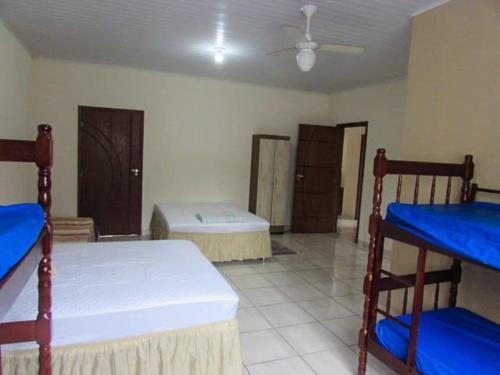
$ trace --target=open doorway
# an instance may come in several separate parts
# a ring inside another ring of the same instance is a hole
[[[339,216],[338,225],[341,230],[352,231],[354,240],[357,244],[359,235],[359,228],[363,183],[366,148],[366,143],[368,131],[368,122],[356,122],[352,123],[337,124],[336,127],[343,128],[344,132],[343,143],[341,175],[341,185],[339,201]]]

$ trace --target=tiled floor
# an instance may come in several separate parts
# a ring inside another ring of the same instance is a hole
[[[367,256],[366,246],[357,246],[351,241],[352,232],[346,231],[338,236],[327,234],[288,234],[272,237],[293,250],[298,254],[276,256],[264,263],[256,261],[221,263],[215,264],[240,296],[238,318],[241,334],[242,353],[246,374],[255,375],[273,375],[355,374],[357,366],[357,337],[360,326],[363,303],[362,285]],[[367,374],[394,374],[391,370],[374,358],[369,358]]]

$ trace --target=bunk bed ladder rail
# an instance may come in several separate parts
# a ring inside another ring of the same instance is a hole
[[[437,309],[439,305],[440,282],[450,282],[449,306],[456,306],[457,291],[461,276],[461,260],[454,259],[451,268],[447,270],[425,272],[427,250],[420,246],[418,250],[417,267],[417,273],[399,276],[382,269],[384,236],[380,228],[383,221],[380,212],[382,200],[383,182],[384,176],[388,174],[398,174],[396,201],[401,202],[403,175],[415,175],[415,182],[413,196],[413,204],[418,203],[421,176],[432,176],[429,200],[429,204],[435,204],[436,182],[438,176],[447,177],[445,204],[450,204],[452,177],[462,177],[461,202],[470,202],[477,188],[471,185],[474,167],[471,155],[466,155],[464,164],[449,164],[386,160],[385,149],[378,149],[374,164],[374,174],[375,178],[373,200],[373,207],[369,223],[369,230],[370,238],[367,271],[364,282],[364,288],[365,300],[362,326],[359,335],[359,349],[358,375],[364,375],[366,370],[367,354],[370,344],[370,351],[388,361],[392,368],[401,373],[418,374],[415,365],[419,322],[423,304],[424,288],[426,284],[435,284],[433,309]],[[405,365],[397,358],[376,343],[375,330],[378,313],[392,320],[410,331],[410,337],[407,360]],[[404,288],[402,313],[407,314],[408,289],[414,287],[411,324],[407,324],[391,314],[391,290]],[[380,291],[387,291],[385,311],[378,307],[378,296]],[[381,278],[382,273],[387,277]]]
[[[52,321],[51,309],[52,305],[51,288],[51,273],[52,267],[51,263],[52,241],[51,208],[51,169],[53,161],[53,145],[50,125],[43,124],[38,126],[38,134],[35,141],[0,140],[0,161],[21,162],[34,162],[38,168],[38,202],[44,211],[45,223],[41,236],[42,255],[38,265],[38,310],[37,319],[29,321],[0,323],[0,344],[28,341],[36,341],[39,346],[39,375],[51,375],[52,371],[51,349]],[[0,352],[0,375],[2,373],[1,350]]]

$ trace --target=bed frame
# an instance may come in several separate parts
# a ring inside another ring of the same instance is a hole
[[[2,302],[0,309],[0,321],[2,321],[5,315],[12,305],[38,263],[38,312],[36,320],[0,323],[0,344],[36,341],[39,346],[39,375],[51,375],[51,295],[51,267],[52,233],[50,210],[51,206],[51,167],[53,162],[51,127],[47,125],[38,125],[38,135],[35,141],[7,140],[0,140],[0,161],[13,162],[34,162],[38,168],[38,202],[45,212],[45,224],[37,241],[28,252],[0,281],[0,298]],[[0,375],[2,372],[0,351]]]
[[[383,149],[378,149],[374,164],[375,179],[372,211],[369,222],[369,231],[370,237],[367,272],[364,282],[365,301],[362,327],[359,334],[359,352],[358,375],[364,375],[366,370],[367,352],[371,353],[399,374],[419,374],[416,368],[416,356],[417,338],[425,285],[435,284],[434,309],[438,308],[440,283],[450,282],[448,304],[451,308],[456,305],[458,284],[461,278],[461,260],[489,267],[443,248],[438,247],[383,220],[380,215],[384,175],[398,175],[396,202],[400,203],[403,175],[414,176],[415,184],[412,203],[417,204],[419,196],[420,176],[432,176],[429,203],[434,204],[437,177],[447,177],[445,204],[449,204],[453,177],[462,178],[461,202],[466,203],[473,202],[476,192],[500,193],[498,190],[479,188],[475,185],[471,186],[471,180],[473,176],[474,166],[471,155],[466,155],[463,164],[452,164],[388,160]],[[398,275],[382,269],[384,238],[390,238],[414,246],[418,248],[417,268],[415,274]],[[394,321],[410,331],[407,360],[404,362],[377,343],[375,328],[377,321],[377,314]],[[404,289],[402,313],[407,314],[408,288],[414,288],[413,302],[411,309],[412,317],[411,324],[406,324],[391,314],[391,291]],[[426,257],[428,250],[454,258],[450,269],[425,272]],[[385,309],[379,308],[378,298],[381,291],[387,291]]]

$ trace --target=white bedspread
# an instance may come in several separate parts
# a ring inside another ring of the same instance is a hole
[[[264,219],[244,210],[240,209],[229,203],[162,203],[155,205],[155,210],[160,218],[164,227],[168,230],[174,232],[205,233],[238,233],[264,231],[269,230],[269,223]],[[218,210],[230,211],[242,219],[242,222],[232,223],[202,223],[196,218],[196,214],[200,212],[212,212]]]
[[[192,242],[179,240],[157,241],[137,241],[123,242],[55,244],[53,251],[53,346],[99,341],[166,331],[231,319],[236,316],[238,297],[225,280]],[[4,321],[14,321],[32,319],[36,316],[37,291],[37,277],[35,272],[7,315]],[[3,350],[35,347],[34,342],[1,346]]]

